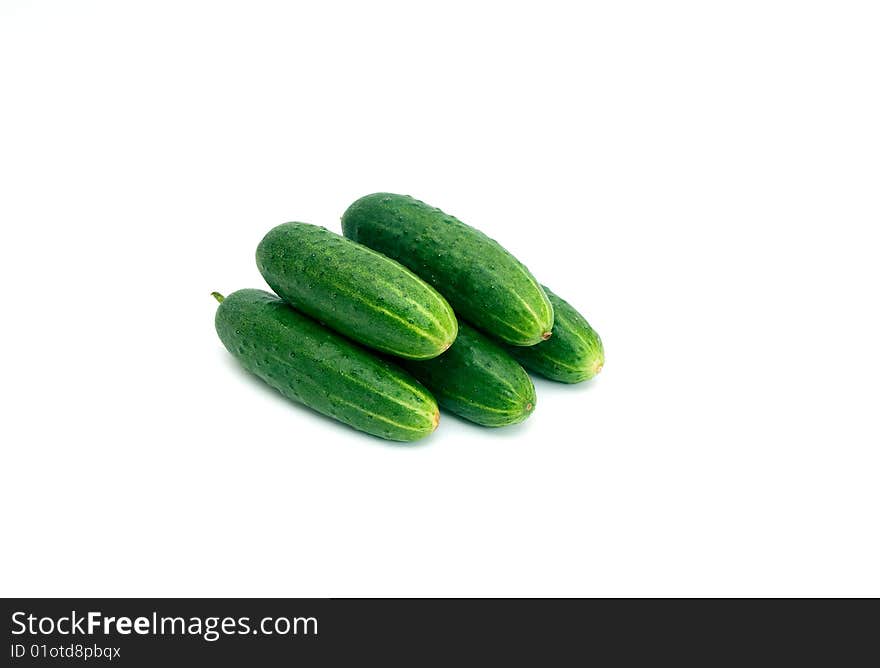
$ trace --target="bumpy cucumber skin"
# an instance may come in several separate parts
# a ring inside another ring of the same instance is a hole
[[[409,196],[377,193],[360,198],[350,206],[342,217],[343,232],[346,237],[372,248],[402,263],[440,291],[450,303],[458,316],[506,343],[525,346],[535,344],[549,337],[553,322],[553,308],[541,287],[525,266],[495,241],[476,229],[441,211]]]
[[[526,368],[552,380],[567,383],[577,383],[591,379],[600,372],[604,363],[604,349],[600,337],[583,316],[573,307],[544,286],[545,291],[553,304],[555,315],[555,321],[552,338],[529,348],[506,346],[508,352]]]
[[[451,345],[457,333],[457,320],[447,301],[433,288],[409,270],[393,260],[324,228],[304,223],[286,223],[273,228],[260,242],[256,254],[258,268],[273,291],[296,308],[350,338],[372,348],[403,358],[428,359],[439,355]]]
[[[289,398],[359,430],[385,439],[397,441],[414,441],[432,433],[439,422],[438,406],[432,395],[408,374],[296,311],[277,297],[262,290],[244,289],[231,294],[222,301],[216,313],[215,328],[225,347],[246,369]]]
[[[458,337],[449,350],[439,357],[425,361],[404,361],[400,364],[432,392],[441,406],[453,413],[483,426],[498,427],[522,422],[533,412],[536,402],[535,388],[527,373],[500,345],[460,320]]]

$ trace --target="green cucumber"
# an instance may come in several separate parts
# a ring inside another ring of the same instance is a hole
[[[527,348],[508,346],[507,350],[526,368],[552,380],[568,383],[576,383],[591,379],[600,372],[604,364],[604,351],[602,342],[599,336],[582,315],[568,303],[544,286],[544,290],[553,304],[555,315],[552,339]]]
[[[401,365],[432,392],[441,406],[453,413],[481,425],[495,427],[513,424],[523,421],[532,413],[536,402],[535,388],[527,373],[499,344],[463,322],[459,322],[459,334],[451,348],[439,357],[425,361],[402,361]]]
[[[386,193],[377,193],[360,198],[347,209],[342,218],[343,233],[347,237],[393,258],[419,275],[446,297],[458,316],[506,343],[525,346],[536,344],[550,336],[553,323],[553,310],[548,298],[527,268],[495,241],[476,229],[441,211],[411,197]]]
[[[273,291],[297,309],[350,338],[374,349],[399,357],[413,359],[428,359],[439,355],[451,345],[457,333],[457,320],[447,301],[433,288],[397,262],[324,228],[304,223],[286,223],[273,228],[261,241],[255,253],[258,268]]]
[[[425,437],[437,427],[439,419],[437,403],[430,393],[408,374],[296,311],[274,295],[261,290],[245,289],[232,293],[225,299],[217,293],[212,293],[221,302],[215,317],[216,330],[225,347],[245,368],[287,397],[359,430],[390,440],[411,441]]]

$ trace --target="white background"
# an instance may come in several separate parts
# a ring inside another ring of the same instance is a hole
[[[490,2],[0,2],[0,6],[0,276],[2,280],[2,423],[0,593],[7,595],[335,596],[880,595],[878,224],[880,220],[880,22],[876,2]],[[212,292],[263,286],[252,255],[264,231],[286,220],[308,221],[339,231],[339,217],[351,200],[379,190],[413,194],[485,230],[522,259],[542,281],[580,308],[605,339],[607,367],[596,381],[575,388],[538,381],[538,411],[522,426],[492,432],[444,415],[439,431],[418,446],[388,446],[287,402],[241,372],[215,336]]]

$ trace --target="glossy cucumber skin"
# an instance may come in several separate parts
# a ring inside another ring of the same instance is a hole
[[[458,338],[448,351],[435,359],[424,361],[402,361],[402,366],[431,391],[441,406],[453,413],[483,426],[498,427],[517,423],[526,419],[533,412],[536,402],[535,388],[527,373],[500,345],[460,320]]]
[[[553,322],[552,306],[539,284],[524,265],[488,236],[440,210],[408,196],[377,192],[359,199],[347,209],[342,218],[343,233],[346,237],[372,248],[400,262],[436,288],[450,303],[458,316],[504,342],[514,345],[533,345],[549,337]]]
[[[397,441],[412,441],[425,437],[435,429],[439,420],[437,404],[431,394],[408,374],[293,309],[279,298],[262,290],[244,289],[231,294],[223,300],[216,312],[215,327],[224,346],[246,369],[289,398],[359,430],[386,439]]]
[[[401,358],[428,359],[437,356],[449,347],[457,335],[457,320],[447,301],[433,288],[402,265],[366,247],[320,227],[303,223],[287,223],[273,228],[260,242],[256,254],[258,268],[273,291],[297,309],[348,337],[369,347]]]
[[[576,383],[591,379],[600,372],[604,364],[604,350],[602,342],[598,334],[575,308],[544,286],[545,291],[553,304],[555,315],[555,321],[552,338],[529,348],[507,346],[508,352],[526,368],[552,380],[568,383]]]

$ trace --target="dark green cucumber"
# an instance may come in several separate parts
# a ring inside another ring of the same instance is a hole
[[[260,242],[256,254],[258,268],[275,293],[299,310],[354,340],[367,346],[402,358],[429,359],[445,351],[455,339],[457,328],[455,315],[446,300],[433,288],[400,264],[368,248],[320,227],[303,223],[287,223],[273,228]]]
[[[533,345],[550,337],[553,321],[553,310],[548,298],[527,268],[495,241],[476,229],[441,211],[411,197],[386,193],[377,193],[360,198],[350,206],[342,217],[343,232],[346,237],[372,248],[403,264],[434,286],[450,303],[458,316],[499,339],[513,345]]]
[[[221,302],[215,317],[215,329],[226,348],[246,369],[289,398],[364,432],[394,441],[413,441],[428,435],[437,427],[439,416],[437,404],[429,392],[408,374],[298,312],[273,295],[261,290],[245,289],[233,293],[226,298],[214,293]]]
[[[604,364],[604,351],[602,342],[599,336],[582,315],[568,303],[543,286],[553,305],[555,314],[555,322],[552,336],[549,340],[528,348],[507,346],[507,350],[526,368],[550,379],[567,383],[576,383],[590,379],[600,372]]]
[[[451,412],[481,425],[495,427],[513,424],[523,421],[532,413],[536,402],[535,388],[527,373],[501,346],[460,320],[458,337],[450,349],[437,358],[424,361],[402,361],[401,365],[431,391],[441,406]]]

